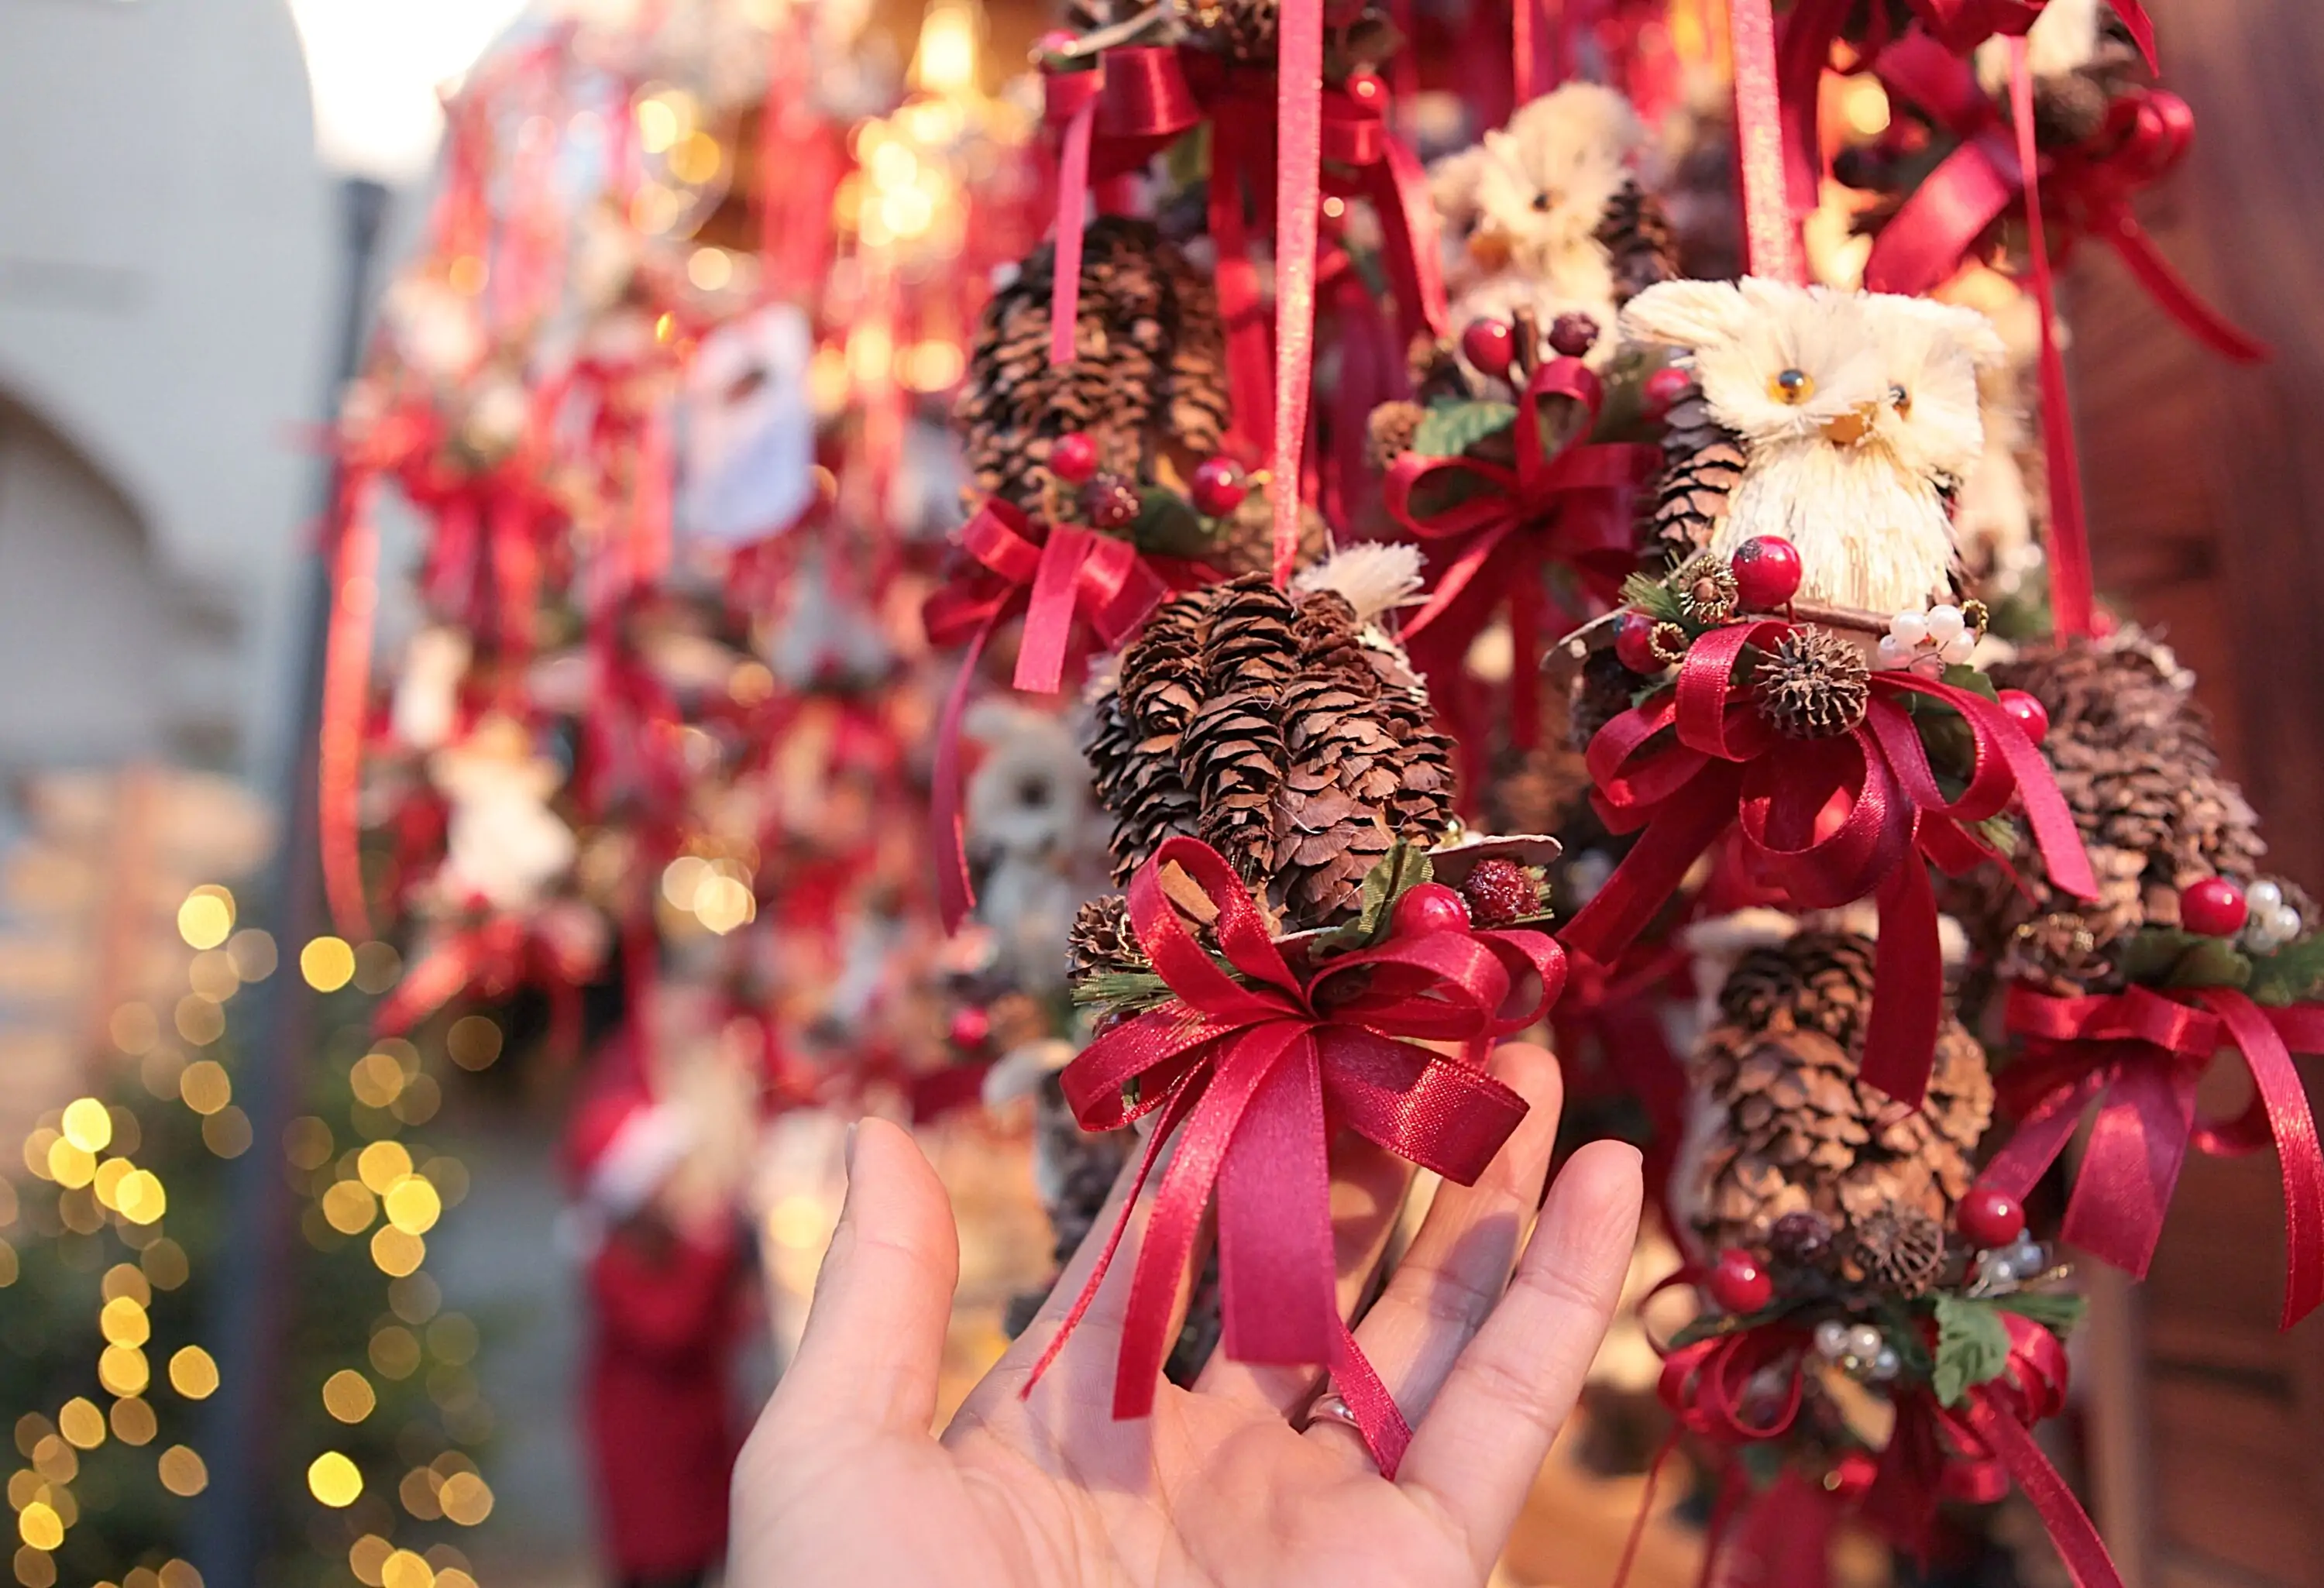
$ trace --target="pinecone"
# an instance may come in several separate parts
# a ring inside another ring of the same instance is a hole
[[[1974,1150],[1991,1117],[1992,1088],[1980,1046],[1959,1021],[1949,1017],[1940,1030],[1928,1098],[1921,1111],[1905,1111],[1857,1077],[1870,1002],[1875,950],[1869,940],[1846,933],[1812,930],[1744,955],[1721,987],[1720,1021],[1704,1035],[1692,1065],[1693,1085],[1724,1116],[1696,1171],[1702,1200],[1692,1214],[1707,1246],[1770,1250],[1775,1225],[1787,1214],[1812,1211],[1836,1229],[1851,1230],[1881,1210],[1903,1206],[1945,1226],[1953,1205],[1972,1182]]]
[[[1370,663],[1353,606],[1335,592],[1323,591],[1302,596],[1292,628],[1302,674],[1333,678],[1365,699],[1377,698],[1381,688],[1380,677]]]
[[[1885,1292],[1909,1298],[1923,1295],[1937,1279],[1945,1260],[1945,1225],[1918,1208],[1900,1204],[1881,1207],[1856,1222],[1843,1270],[1849,1279]]]
[[[1074,363],[1060,369],[1048,357],[1055,266],[1053,246],[1046,245],[1025,262],[1015,280],[995,293],[980,321],[955,415],[977,486],[1033,512],[1039,509],[1048,483],[1047,454],[1056,437],[1080,430],[1097,443],[1101,468],[1138,480],[1151,480],[1157,455],[1176,448],[1190,458],[1215,452],[1223,434],[1227,410],[1222,340],[1212,284],[1145,220],[1103,216],[1085,231]]]
[[[1093,974],[1140,973],[1152,967],[1129,921],[1126,898],[1110,895],[1084,902],[1079,909],[1067,934],[1069,976],[1075,981]]]
[[[1744,470],[1746,456],[1741,440],[1717,423],[1698,387],[1690,387],[1673,403],[1666,415],[1663,446],[1665,466],[1652,505],[1646,510],[1643,535],[1646,557],[1651,564],[1669,567],[1707,548],[1717,522],[1726,514],[1728,498]]]
[[[1620,306],[1646,288],[1675,276],[1674,246],[1671,225],[1660,204],[1633,180],[1628,180],[1609,205],[1596,234],[1596,240],[1609,250],[1613,272],[1615,302]]]
[[[1295,928],[1324,924],[1355,899],[1366,874],[1397,839],[1386,813],[1400,788],[1397,743],[1373,708],[1378,705],[1331,673],[1302,674],[1284,693],[1281,710],[1288,769],[1277,798],[1277,815],[1281,839],[1274,885],[1274,900],[1286,909]]]
[[[1390,800],[1390,821],[1400,841],[1425,845],[1432,844],[1450,827],[1454,815],[1457,783],[1452,740],[1438,726],[1426,689],[1416,680],[1408,685],[1386,688],[1379,704],[1379,714],[1397,747],[1398,789]]]
[[[1195,831],[1198,805],[1195,794],[1180,774],[1180,740],[1204,697],[1199,645],[1209,611],[1206,593],[1189,592],[1172,598],[1157,610],[1139,636],[1122,654],[1117,686],[1098,699],[1096,732],[1087,750],[1097,799],[1114,817],[1111,848],[1116,882],[1124,882],[1165,838]]]
[[[1784,736],[1798,739],[1837,737],[1849,732],[1865,718],[1869,698],[1868,668],[1856,644],[1820,628],[1800,627],[1785,635],[1753,674],[1754,701],[1759,715]]]
[[[1372,411],[1367,420],[1368,458],[1373,466],[1385,471],[1397,457],[1409,449],[1425,411],[1418,402],[1398,400],[1380,404]]]
[[[1948,890],[1947,907],[1963,917],[1982,949],[1999,956],[2002,974],[2037,982],[2060,993],[2118,989],[2111,955],[2120,941],[2145,926],[2176,927],[2180,890],[2215,874],[2248,882],[2264,851],[2255,814],[2236,785],[2222,774],[2206,715],[2190,696],[2190,681],[2165,651],[2131,631],[2104,640],[2077,639],[2031,645],[1990,672],[1997,687],[2027,690],[2043,704],[2052,723],[2043,745],[2089,855],[2101,896],[2094,904],[2052,890],[2029,836],[2022,832],[2011,862],[2025,890],[1997,872]]]
[[[1583,752],[1600,729],[1629,708],[1646,679],[1625,667],[1610,649],[1593,651],[1586,660],[1574,679],[1568,706],[1568,743],[1576,752]]]
[[[1201,4],[1184,7],[1181,12],[1192,40],[1240,65],[1271,64],[1277,54],[1278,0],[1204,0]]]
[[[1267,491],[1253,488],[1223,525],[1218,549],[1209,559],[1231,574],[1259,574],[1271,577],[1274,558],[1272,505]],[[1302,504],[1300,519],[1300,543],[1294,564],[1306,567],[1326,555],[1332,542],[1327,521],[1313,506]]]
[[[1272,689],[1238,689],[1206,700],[1179,742],[1180,777],[1195,793],[1197,836],[1219,852],[1246,882],[1257,886],[1264,882],[1276,867],[1275,804],[1286,775],[1286,743],[1276,721],[1277,696]]]
[[[1300,653],[1292,631],[1296,611],[1290,598],[1276,588],[1263,574],[1244,574],[1215,587],[1200,651],[1204,688],[1212,697],[1235,690],[1277,691],[1299,667]]]

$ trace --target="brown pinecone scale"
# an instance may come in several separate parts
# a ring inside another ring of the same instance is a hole
[[[1692,1084],[1715,1109],[1716,1126],[1691,1177],[1691,1217],[1707,1246],[1768,1251],[1777,1223],[1790,1214],[1814,1213],[1836,1231],[1840,1251],[1853,1252],[1877,1216],[1916,1215],[1942,1230],[1974,1177],[1974,1151],[1991,1118],[1993,1090],[1981,1046],[1950,1015],[1941,1029],[1928,1097],[1922,1110],[1907,1111],[1858,1078],[1871,1002],[1875,946],[1868,938],[1842,932],[1807,929],[1782,944],[1747,951],[1728,976],[1720,994],[1720,1020],[1704,1036],[1691,1064]]]
[[[1708,548],[1717,522],[1725,515],[1729,498],[1743,473],[1747,457],[1741,439],[1718,424],[1698,386],[1690,386],[1673,402],[1665,419],[1664,469],[1654,495],[1644,502],[1644,553],[1650,564],[1673,566]]]
[[[1626,182],[1609,205],[1596,234],[1597,240],[1609,251],[1618,306],[1647,288],[1676,275],[1674,241],[1671,225],[1659,202],[1632,180]]]

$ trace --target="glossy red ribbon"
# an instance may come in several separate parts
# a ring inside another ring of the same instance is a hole
[[[1782,93],[1771,0],[1730,0],[1729,9],[1738,160],[1744,214],[1747,270],[1750,274],[1803,285],[1809,277],[1796,217],[1816,202],[1812,181],[1803,198],[1795,190],[1786,155]],[[1818,158],[1811,143],[1808,158]],[[1803,0],[1803,10],[1817,1]]]
[[[1207,577],[1189,564],[1173,564],[1168,577],[1127,541],[1073,525],[1051,525],[1038,541],[1034,522],[1017,507],[996,497],[986,502],[959,532],[959,544],[977,566],[972,574],[937,589],[923,605],[923,624],[931,643],[943,648],[965,642],[968,649],[940,714],[933,771],[932,821],[937,843],[939,907],[946,930],[956,930],[973,904],[963,840],[960,724],[982,651],[1001,624],[1022,612],[1026,621],[1012,683],[1020,691],[1055,694],[1061,686],[1066,659],[1078,633],[1084,630],[1109,649],[1128,639],[1170,589],[1201,582]]]
[[[1137,1181],[1141,1190],[1167,1140],[1176,1141],[1137,1257],[1117,1367],[1112,1412],[1124,1419],[1151,1411],[1178,1289],[1215,1190],[1225,1352],[1240,1362],[1327,1365],[1383,1473],[1393,1474],[1410,1435],[1407,1426],[1339,1316],[1330,1207],[1329,1135],[1346,1128],[1461,1185],[1475,1181],[1526,1112],[1523,1099],[1479,1068],[1418,1047],[1417,1040],[1455,1041],[1474,1048],[1524,1029],[1553,1004],[1563,982],[1563,956],[1547,936],[1527,931],[1445,931],[1342,955],[1307,974],[1291,970],[1249,891],[1214,849],[1184,836],[1167,840],[1134,876],[1128,897],[1131,924],[1174,1001],[1110,1029],[1062,1073],[1064,1092],[1085,1130],[1113,1130],[1158,1112]],[[1163,868],[1177,867],[1218,909],[1214,930],[1223,965],[1197,944],[1164,892]],[[1037,1380],[1086,1312],[1130,1224],[1127,1204],[1095,1268],[1033,1374]]]
[[[1988,1504],[2004,1497],[2013,1483],[2035,1510],[2077,1588],[2122,1588],[2120,1576],[2093,1524],[2071,1490],[2042,1452],[2029,1428],[2064,1409],[2068,1380],[2067,1354],[2055,1335],[2022,1316],[2004,1311],[2000,1316],[2011,1341],[2007,1365],[1997,1378],[1969,1388],[1960,1407],[1945,1407],[1923,1386],[1897,1397],[1895,1424],[1864,1503],[1865,1513],[1902,1547],[1924,1556],[1940,1500]]]
[[[2111,995],[2060,998],[2014,986],[2006,1001],[2006,1028],[2026,1040],[2024,1058],[2003,1077],[2003,1089],[2019,1122],[2008,1143],[1989,1161],[1979,1181],[2023,1201],[2069,1143],[2090,1103],[2098,1105],[2061,1231],[2062,1240],[2142,1279],[2146,1275],[2188,1150],[2235,1157],[2273,1144],[2278,1158],[2286,1213],[2287,1269],[2282,1326],[2289,1328],[2324,1300],[2324,1150],[2292,1053],[2324,1053],[2324,1005],[2264,1010],[2230,988],[2163,992],[2136,986]],[[2201,1121],[2197,1113],[2197,1085],[2214,1056],[2223,1048],[2236,1052],[2252,1076],[2256,1094],[2247,1113],[2232,1121]]]
[[[1581,360],[1560,357],[1541,365],[1522,390],[1513,427],[1515,466],[1466,456],[1433,458],[1406,452],[1392,463],[1383,485],[1387,510],[1395,522],[1428,545],[1439,571],[1427,601],[1403,625],[1406,640],[1417,639],[1473,586],[1488,593],[1488,601],[1462,607],[1479,627],[1506,601],[1517,642],[1511,674],[1513,738],[1525,748],[1539,737],[1539,668],[1546,642],[1539,620],[1543,568],[1553,561],[1572,568],[1600,597],[1612,602],[1635,560],[1630,497],[1661,466],[1659,448],[1644,444],[1593,443],[1588,440],[1604,401],[1601,382]],[[1552,452],[1543,445],[1540,407],[1552,398],[1575,402],[1582,413],[1569,439]],[[1452,636],[1463,648],[1471,633]]]
[[[1610,831],[1642,835],[1603,888],[1559,935],[1570,953],[1610,964],[1680,889],[1689,867],[1734,822],[1748,861],[1806,909],[1830,909],[1870,897],[1879,910],[1875,997],[1860,1076],[1909,1105],[1922,1101],[1942,1011],[1942,961],[1935,903],[1923,859],[1955,875],[1997,855],[1973,828],[2020,799],[2050,880],[2064,892],[2094,899],[2098,889],[2071,816],[2041,752],[1992,698],[1904,670],[1874,672],[1866,719],[1844,737],[1786,741],[1757,713],[1748,684],[1735,681],[1747,648],[1770,649],[1790,625],[1763,619],[1716,629],[1693,642],[1673,686],[1605,725],[1587,749],[1595,806]],[[1939,788],[1906,702],[1922,695],[1957,711],[1971,733],[1975,766],[1963,794],[1950,801]]]

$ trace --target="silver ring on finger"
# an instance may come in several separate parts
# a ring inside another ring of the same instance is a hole
[[[1304,1427],[1312,1428],[1321,1424],[1332,1424],[1342,1426],[1362,1438],[1362,1428],[1342,1397],[1337,1393],[1326,1393],[1316,1399],[1309,1408]]]

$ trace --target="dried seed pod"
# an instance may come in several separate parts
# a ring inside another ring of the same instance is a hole
[[[1837,737],[1850,732],[1864,719],[1869,702],[1869,670],[1858,648],[1837,634],[1814,627],[1799,627],[1785,634],[1753,673],[1754,702],[1761,716],[1784,736],[1799,739]]]

